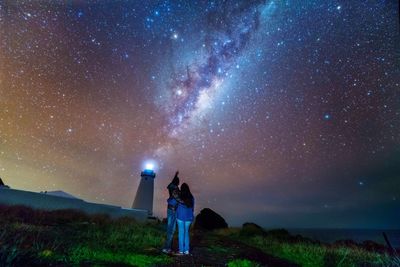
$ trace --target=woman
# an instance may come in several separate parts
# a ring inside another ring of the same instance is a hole
[[[189,186],[185,183],[181,184],[180,197],[181,202],[178,202],[177,215],[178,230],[179,250],[179,255],[187,254],[188,256],[190,248],[189,245],[190,244],[189,237],[189,232],[190,226],[194,218],[193,211],[194,213],[194,198],[190,191]]]
[[[171,253],[172,244],[172,240],[174,235],[176,224],[176,210],[178,205],[179,195],[179,176],[178,178],[179,171],[177,171],[173,179],[169,185],[167,187],[169,193],[169,197],[167,200],[168,205],[167,208],[167,236],[165,244],[163,249],[162,250],[163,253]]]

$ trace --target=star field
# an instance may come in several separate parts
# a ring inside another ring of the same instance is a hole
[[[0,177],[13,188],[36,191],[63,190],[86,200],[131,207],[145,160],[153,160],[156,164],[154,215],[165,217],[166,187],[176,170],[180,170],[182,180],[189,184],[196,199],[197,211],[208,206],[223,215],[232,226],[251,220],[264,226],[297,227],[356,227],[395,228],[399,219],[400,157],[400,49],[398,5],[396,1],[355,2],[314,0],[310,1],[75,1],[61,2],[20,0],[0,2]]]

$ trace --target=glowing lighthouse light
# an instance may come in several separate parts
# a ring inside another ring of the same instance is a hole
[[[153,171],[154,169],[154,164],[152,163],[146,163],[145,168],[145,170],[148,170]]]
[[[145,172],[154,172],[157,167],[156,162],[153,160],[147,160],[143,163],[142,167],[143,166]]]

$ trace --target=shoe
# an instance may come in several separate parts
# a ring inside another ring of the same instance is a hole
[[[189,251],[185,251],[184,254],[186,255],[190,255]]]
[[[180,251],[174,254],[177,256],[181,256],[185,255],[184,252],[180,252]]]
[[[170,254],[171,252],[171,250],[169,249],[164,248],[163,250],[162,248],[162,252],[166,254]]]

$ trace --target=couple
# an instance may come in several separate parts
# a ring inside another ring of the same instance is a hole
[[[178,230],[179,250],[178,255],[188,255],[190,250],[189,245],[189,229],[192,222],[194,218],[193,211],[194,213],[194,198],[190,191],[189,186],[184,182],[179,190],[179,183],[180,183],[178,175],[180,171],[177,171],[171,183],[167,187],[169,193],[169,197],[167,201],[168,205],[167,212],[167,238],[164,247],[162,251],[165,253],[172,253],[172,242],[177,221],[178,225]]]

